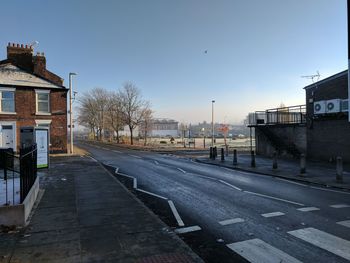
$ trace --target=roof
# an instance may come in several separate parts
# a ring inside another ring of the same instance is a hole
[[[8,64],[0,64],[0,85],[19,86],[21,86],[43,88],[65,89],[64,87],[57,85],[46,80],[33,74],[29,73],[10,63],[6,63]]]
[[[315,87],[317,85],[319,85],[327,82],[338,78],[348,74],[348,70],[345,70],[329,77],[314,83],[309,85],[303,88],[306,89],[307,89]]]

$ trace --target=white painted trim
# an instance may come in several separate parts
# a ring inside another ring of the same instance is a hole
[[[49,126],[52,122],[52,120],[35,120],[36,125],[43,124],[49,124]]]
[[[50,90],[42,89],[35,89],[35,93],[41,93],[50,94]]]
[[[0,87],[0,91],[7,91],[14,92],[17,90],[15,88],[5,87]]]

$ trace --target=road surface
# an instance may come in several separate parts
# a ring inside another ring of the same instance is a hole
[[[94,159],[117,169],[118,173],[132,180],[134,188],[157,199],[168,202],[170,209],[173,213],[177,233],[186,240],[186,235],[190,235],[193,240],[198,234],[198,240],[194,242],[197,248],[206,245],[199,243],[211,242],[219,244],[230,252],[216,254],[221,258],[215,258],[215,251],[211,252],[211,257],[207,255],[199,255],[209,262],[326,262],[350,262],[350,192],[324,188],[272,177],[237,171],[224,168],[197,163],[189,159],[149,152],[131,150],[108,145],[80,142],[79,146],[89,151]]]

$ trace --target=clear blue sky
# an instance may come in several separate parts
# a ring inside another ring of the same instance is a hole
[[[32,1],[1,1],[0,60],[6,57],[7,42],[30,43],[36,40],[40,42],[36,50],[45,52],[49,69],[64,78],[66,86],[69,72],[77,72],[75,87],[81,93],[94,87],[103,87],[111,90],[119,88],[125,81],[132,81],[141,89],[145,98],[151,101],[156,117],[166,117],[193,123],[204,120],[211,121],[211,100],[215,98],[215,117],[217,121],[240,122],[249,111],[276,107],[282,102],[286,105],[305,104],[304,87],[312,82],[299,76],[314,74],[319,70],[322,79],[347,68],[347,29],[345,0],[154,0],[130,0]]]

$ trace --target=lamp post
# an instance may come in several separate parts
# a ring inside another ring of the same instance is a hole
[[[205,149],[206,148],[205,143],[205,130],[204,126],[201,130],[203,134],[203,148]]]
[[[69,73],[69,84],[70,98],[69,102],[70,116],[70,154],[73,154],[73,118],[72,107],[73,99],[72,82],[72,76],[77,75],[76,73]]]
[[[212,143],[211,141],[212,147],[214,147],[214,106],[215,100],[212,100]]]

